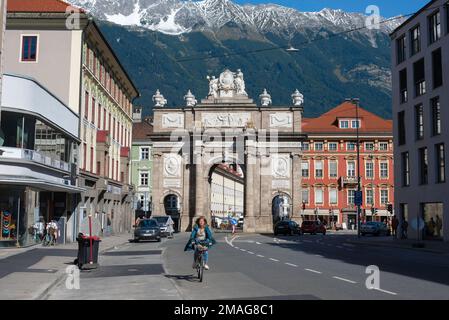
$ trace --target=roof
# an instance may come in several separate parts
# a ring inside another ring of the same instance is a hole
[[[134,123],[133,124],[132,140],[134,141],[139,140],[147,140],[149,139],[148,135],[152,133],[153,133],[153,126],[150,122],[152,118],[145,118],[143,121]]]
[[[356,110],[355,105],[350,102],[345,102],[316,118],[307,118],[302,121],[302,129],[304,133],[355,133],[357,129],[340,129],[338,125],[338,119],[356,119]],[[393,125],[392,121],[380,117],[360,107],[359,108],[359,117],[362,121],[359,133],[392,133],[393,129]]]
[[[84,12],[83,10],[73,6],[70,4],[61,0],[7,0],[7,12],[44,12],[59,13],[63,13],[67,12],[67,8],[75,9]]]

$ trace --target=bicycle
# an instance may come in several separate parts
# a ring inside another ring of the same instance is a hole
[[[56,238],[55,236],[56,230],[52,228],[50,228],[46,234],[42,241],[42,245],[45,246],[55,246],[56,244]]]
[[[204,253],[208,251],[208,245],[210,244],[206,243],[208,244],[196,244],[197,249],[197,256],[195,261],[196,265],[197,275],[200,282],[203,282],[204,272],[205,268]]]

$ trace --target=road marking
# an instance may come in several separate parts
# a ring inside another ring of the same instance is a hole
[[[243,252],[246,252],[248,250],[243,249],[239,249]]]
[[[269,260],[277,262],[279,262],[279,260],[273,258],[269,258]]]
[[[344,247],[342,246],[335,246],[340,249],[344,249]]]
[[[378,288],[374,288],[375,290],[385,293],[392,295],[397,295],[397,293],[385,290]]]
[[[260,242],[256,242],[256,244],[261,245],[261,243]]]
[[[241,248],[237,247],[234,247],[234,248],[239,250]]]
[[[257,257],[264,258],[264,256],[259,254],[258,256],[257,254]]]
[[[254,255],[256,253],[249,251],[246,252],[252,255]]]
[[[347,279],[335,276],[333,276],[333,278],[339,280],[354,284],[358,283],[357,282]]]
[[[309,269],[305,268],[304,270],[315,273],[320,274],[322,274],[322,272],[311,269]]]
[[[299,267],[297,265],[289,263],[284,263],[287,265],[294,267]]]

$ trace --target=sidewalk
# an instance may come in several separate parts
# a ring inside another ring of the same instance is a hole
[[[358,239],[347,241],[347,243],[370,246],[375,246],[407,249],[419,251],[424,252],[436,253],[441,254],[449,254],[449,243],[440,241],[422,241],[425,247],[421,248],[417,248],[413,246],[418,242],[412,239],[402,240],[391,237],[373,237],[363,237]]]
[[[39,299],[45,295],[65,274],[66,267],[72,264],[77,254],[77,243],[70,243],[65,245],[59,245],[55,247],[43,247],[39,245],[32,247],[20,249],[0,249],[0,300],[30,300]],[[100,252],[104,252],[127,243],[131,236],[130,232],[119,235],[115,235],[104,238],[100,244]]]

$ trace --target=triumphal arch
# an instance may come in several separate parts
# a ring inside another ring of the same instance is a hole
[[[273,214],[272,205],[275,198],[281,196],[288,200],[289,218],[300,221],[302,204],[301,193],[301,141],[305,138],[301,132],[301,124],[303,109],[303,95],[297,90],[293,93],[291,106],[273,106],[269,93],[264,89],[258,98],[261,103],[256,103],[247,95],[243,73],[239,69],[235,72],[226,69],[217,77],[208,75],[209,93],[206,98],[198,102],[190,90],[184,97],[185,103],[184,107],[170,108],[166,107],[167,101],[159,91],[152,97],[155,103],[153,133],[150,137],[153,143],[153,163],[152,184],[153,214],[170,214],[177,222],[181,231],[189,230],[196,217],[203,215],[210,218],[210,180],[211,172],[218,164],[229,163],[238,164],[242,170],[244,178],[244,231],[249,232],[272,232]]]

